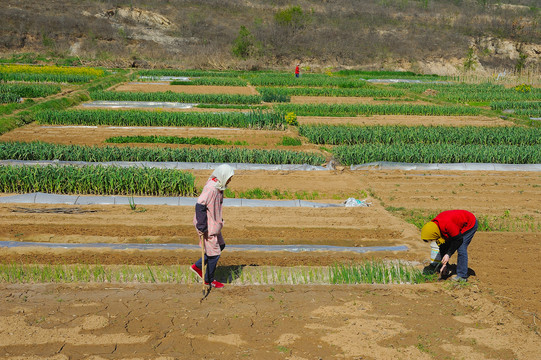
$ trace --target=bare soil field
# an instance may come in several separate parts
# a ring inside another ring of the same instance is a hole
[[[492,296],[475,285],[461,289],[452,289],[439,284],[394,287],[366,285],[352,286],[257,286],[231,287],[212,291],[208,298],[200,304],[200,286],[123,284],[119,285],[49,285],[5,285],[0,290],[2,305],[0,312],[0,356],[4,359],[51,359],[56,360],[79,359],[143,359],[147,360],[200,359],[427,359],[439,358],[460,359],[533,359],[539,354],[540,338],[501,306],[491,300]]]
[[[298,121],[300,125],[313,124],[321,124],[340,125],[345,124],[361,126],[390,125],[419,126],[513,126],[514,124],[508,121],[503,120],[499,118],[482,116],[427,116],[405,115],[374,115],[370,116],[342,117],[326,117],[304,116],[298,116]]]
[[[34,123],[24,127],[16,129],[0,136],[3,141],[40,141],[57,144],[102,145],[115,145],[104,142],[109,138],[117,136],[151,136],[204,137],[211,137],[230,142],[243,141],[247,143],[246,148],[275,148],[284,136],[297,136],[292,130],[280,131],[256,130],[229,128],[216,129],[212,128],[196,128],[192,127],[164,128],[136,127],[116,127],[100,126],[92,127],[70,126],[57,126],[39,125]],[[138,144],[138,146],[157,147],[155,146],[181,147],[186,145],[160,144]],[[316,145],[307,145],[302,149],[317,149]],[[297,147],[280,147],[294,149]],[[117,144],[114,146],[122,146],[125,144]],[[220,145],[227,147],[231,145]]]

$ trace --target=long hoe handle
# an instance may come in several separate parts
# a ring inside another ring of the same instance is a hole
[[[207,297],[210,292],[211,286],[209,282],[208,287],[205,283],[205,279],[207,268],[205,261],[205,255],[206,251],[205,246],[205,239],[204,235],[200,237],[202,253],[202,279],[203,285],[202,292],[203,296],[200,301],[200,304]]]

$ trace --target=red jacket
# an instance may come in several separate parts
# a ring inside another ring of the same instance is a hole
[[[476,218],[472,213],[465,210],[449,210],[441,213],[435,217],[432,221],[436,223],[440,230],[442,237],[446,240],[445,243],[439,245],[440,251],[442,254],[446,254],[452,256],[463,243],[463,234],[474,227],[476,223]]]
[[[434,222],[438,225],[442,237],[447,240],[455,237],[462,234],[467,231],[474,227],[476,222],[476,218],[471,212],[464,210],[449,210],[447,211],[443,211],[432,220]]]
[[[295,69],[295,74],[299,74],[300,72],[299,67],[298,65]]]

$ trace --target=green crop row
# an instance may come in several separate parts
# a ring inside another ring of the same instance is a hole
[[[43,124],[74,125],[98,125],[121,126],[187,126],[210,127],[233,127],[263,129],[284,129],[287,125],[283,113],[266,111],[234,112],[211,113],[207,112],[174,112],[131,110],[125,111],[96,109],[94,110],[49,110],[41,112],[36,115],[35,120]]]
[[[85,83],[91,81],[94,77],[86,75],[77,75],[61,74],[21,73],[0,73],[0,81],[16,81],[39,82],[69,83]]]
[[[283,150],[271,150],[224,148],[219,149],[209,148],[152,148],[130,147],[103,147],[93,146],[61,145],[36,142],[29,143],[11,142],[0,143],[0,160],[49,160],[97,162],[118,161],[142,161],[165,162],[200,162],[223,163],[247,163],[270,164],[303,164],[318,165],[326,161],[323,156],[311,153]]]
[[[216,277],[229,284],[244,285],[252,284],[267,285],[314,285],[374,283],[391,284],[413,284],[430,282],[435,280],[435,275],[426,275],[420,270],[410,265],[399,262],[384,262],[380,260],[371,260],[352,265],[342,265],[338,264],[328,267],[298,267],[238,266],[217,268]],[[0,283],[105,283],[109,284],[122,283],[160,283],[193,284],[197,283],[198,279],[188,266],[169,266],[125,265],[121,266],[76,264],[72,265],[34,264],[19,264],[14,262],[9,264],[0,263]]]
[[[440,80],[447,80],[447,77],[443,76],[436,75],[430,74],[417,74],[413,72],[407,71],[375,71],[353,70],[339,70],[333,74],[347,76],[359,76],[365,78],[385,79],[386,78],[411,79],[417,79]]]
[[[537,110],[541,109],[541,101],[497,101],[490,104],[492,110],[518,109],[530,109]],[[541,99],[541,95],[538,99]]]
[[[471,127],[421,126],[412,127],[406,126],[362,126],[340,125],[301,125],[299,129],[299,134],[306,137],[311,142],[317,144],[342,145],[350,144],[366,144],[370,143],[381,144],[456,144],[466,145],[470,144],[489,145],[541,145],[541,129],[537,128],[513,127]]]
[[[139,76],[144,76],[159,77],[163,76],[184,77],[240,77],[245,73],[241,71],[214,71],[192,70],[163,69],[153,69],[151,70],[140,70],[138,73]]]
[[[93,100],[120,101],[152,101],[175,102],[191,103],[242,104],[258,104],[262,101],[261,96],[257,95],[216,94],[196,94],[165,92],[155,92],[151,93],[135,92],[98,91],[89,93]]]
[[[365,81],[350,77],[329,76],[324,74],[307,74],[297,78],[292,74],[258,74],[252,75],[246,77],[249,83],[254,86],[305,86],[328,87],[351,88],[358,88],[366,86],[366,82]]]
[[[519,115],[524,115],[526,116],[538,118],[541,117],[541,108],[539,109],[518,109],[514,110],[514,114]]]
[[[263,97],[263,101],[265,101],[265,94],[268,92],[273,92],[282,91],[285,96],[319,96],[342,97],[400,97],[405,95],[404,91],[400,90],[369,87],[368,86],[363,88],[321,88],[299,87],[286,88],[262,87],[258,87],[257,90]]]
[[[258,88],[257,90],[261,94],[263,102],[290,102],[291,98],[286,88]]]
[[[502,85],[486,84],[406,84],[402,83],[390,85],[398,89],[403,89],[420,94],[429,89],[437,91],[436,98],[454,102],[481,102],[501,100],[514,101],[535,100],[541,98],[541,89],[533,88],[527,92],[518,91],[512,88],[506,88]]]
[[[159,136],[154,135],[150,136],[121,136],[113,137],[106,139],[105,143],[150,143],[173,144],[205,145],[226,145],[231,143],[220,139],[205,137],[192,137],[188,138],[184,137],[168,136]]]
[[[247,86],[247,82],[243,79],[230,77],[201,77],[199,78],[194,78],[189,81],[172,81],[169,85],[195,85],[216,86]]]
[[[13,103],[20,102],[18,101],[22,98],[17,94],[13,93],[9,93],[5,92],[7,93],[0,93],[0,104]]]
[[[335,147],[332,151],[337,161],[345,165],[360,164],[381,161],[415,163],[491,163],[514,164],[541,164],[541,146],[537,145],[488,145],[424,144],[364,144],[362,145],[344,145]]]
[[[445,116],[476,115],[480,114],[480,109],[472,107],[458,106],[417,105],[413,104],[341,104],[280,104],[275,108],[282,112],[293,112],[299,116],[345,116],[368,115],[414,115]]]
[[[167,169],[106,167],[100,166],[59,166],[49,165],[47,166],[0,166],[0,191],[6,193],[25,193],[38,192],[64,194],[132,195],[177,196],[191,196],[195,194],[195,178],[191,173]]]
[[[57,85],[43,84],[22,84],[6,83],[2,83],[0,86],[0,93],[11,93],[16,94],[20,97],[25,98],[29,98],[44,97],[61,92],[61,87]]]

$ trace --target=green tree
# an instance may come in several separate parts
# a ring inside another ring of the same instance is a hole
[[[519,53],[519,58],[515,66],[516,71],[520,71],[523,70],[526,64],[526,61],[528,57],[529,56],[521,51]]]
[[[463,63],[463,67],[465,71],[474,70],[476,65],[477,61],[474,49],[470,47],[466,55],[466,58]]]
[[[287,9],[280,11],[275,14],[275,21],[278,25],[296,30],[301,29],[305,27],[310,23],[311,19],[310,15],[303,12],[300,6],[294,6]]]
[[[234,55],[240,58],[245,59],[249,58],[255,51],[255,38],[251,33],[245,26],[241,26],[237,37],[234,42],[233,46],[232,51]]]

